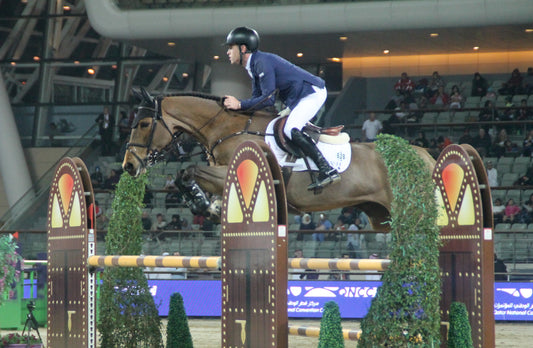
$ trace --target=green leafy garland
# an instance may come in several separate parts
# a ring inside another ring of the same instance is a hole
[[[193,348],[193,343],[192,338],[188,324],[187,316],[185,311],[183,299],[180,293],[173,293],[170,299],[169,311],[167,329],[167,348]]]
[[[161,331],[161,324],[159,316],[142,269],[137,267],[128,268],[118,267],[109,267],[104,270],[101,292],[99,320],[98,327],[101,336],[101,346],[109,348],[130,348],[145,347],[158,348],[163,346]],[[142,248],[142,227],[141,220],[144,194],[147,181],[146,173],[135,179],[125,172],[116,187],[114,200],[112,204],[113,216],[111,217],[106,238],[106,253],[112,255],[140,255]]]
[[[0,237],[0,307],[5,299],[9,298],[10,294],[13,290],[12,285],[19,279],[20,271],[16,269],[18,263],[21,259],[20,255],[16,251],[17,246],[14,238],[10,235],[4,235]]]
[[[318,348],[345,348],[343,333],[342,332],[341,318],[339,308],[336,302],[330,301],[326,303],[325,302],[323,315],[321,321]]]
[[[391,135],[379,135],[377,143],[377,150],[381,155],[386,165],[393,195],[390,226],[393,246],[390,254],[391,264],[382,277],[383,284],[379,289],[368,313],[361,323],[362,335],[357,347],[439,347],[440,310],[439,305],[441,290],[438,259],[439,255],[439,229],[436,224],[437,210],[435,199],[435,187],[427,167],[411,146],[404,140]]]

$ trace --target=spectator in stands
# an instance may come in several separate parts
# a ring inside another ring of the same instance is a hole
[[[415,85],[406,72],[402,72],[400,79],[398,80],[394,86],[394,89],[400,93],[403,97],[405,102],[410,103],[412,100],[412,93],[415,87]]]
[[[441,152],[448,146],[452,144],[452,141],[446,136],[442,136],[442,135],[437,138],[437,144],[439,152]]]
[[[108,107],[104,107],[102,113],[94,120],[99,126],[99,133],[101,137],[102,145],[102,155],[107,156],[111,154],[112,142],[112,138],[114,123],[113,117],[110,115]]]
[[[474,139],[473,143],[473,147],[477,150],[479,154],[483,157],[487,156],[489,153],[491,145],[491,138],[489,134],[487,134],[484,128],[480,128],[478,134]]]
[[[511,223],[515,222],[515,217],[519,214],[521,209],[520,208],[515,202],[513,199],[509,199],[506,204],[505,210],[503,218],[503,222],[506,223],[506,222]]]
[[[479,112],[478,119],[481,122],[499,121],[499,114],[494,104],[491,100],[486,100],[483,109]],[[491,126],[490,124],[485,124],[481,126],[487,131],[488,131]]]
[[[93,188],[97,189],[103,187],[104,181],[103,175],[101,171],[99,166],[97,166],[96,165],[95,170],[91,175],[91,180]]]
[[[165,230],[167,223],[163,214],[162,213],[158,213],[156,216],[156,220],[151,227],[152,231],[161,231]]]
[[[193,214],[193,218],[192,225],[193,229],[200,229],[204,222],[205,217],[204,216],[199,214],[195,214],[194,216]]]
[[[523,156],[528,157],[529,157],[532,155],[533,147],[533,130],[530,130],[523,141]]]
[[[373,112],[371,112],[368,119],[364,121],[362,128],[363,137],[363,141],[373,142],[375,141],[377,136],[381,131],[383,127],[381,123],[377,118],[376,120],[376,114]]]
[[[125,111],[121,111],[120,113],[121,117],[118,124],[119,132],[119,142],[122,144],[128,139],[131,131],[131,127],[127,113]]]
[[[116,185],[119,181],[120,179],[120,175],[117,170],[113,169],[111,169],[109,175],[104,182],[103,188],[105,189],[114,190]]]
[[[509,140],[506,129],[501,129],[494,141],[493,145],[492,146],[492,152],[496,157],[500,157],[504,155],[506,151],[506,142]]]
[[[533,184],[533,167],[529,167],[527,171],[524,175],[517,179],[517,181],[513,184],[516,186],[532,186]]]
[[[175,189],[176,187],[175,183],[175,179],[173,178],[172,174],[167,174],[166,180],[164,185],[163,189],[169,190],[171,189]]]
[[[181,230],[182,228],[181,219],[179,214],[173,214],[172,217],[171,221],[163,228],[166,230],[173,230],[171,231]]]
[[[532,222],[533,220],[533,195],[532,193],[529,197],[523,204],[522,210],[523,214],[523,222],[528,224]]]
[[[452,108],[458,109],[462,108],[464,102],[464,98],[461,93],[459,87],[455,84],[452,88],[450,96],[450,108],[454,109]]]
[[[429,146],[429,142],[427,138],[425,137],[425,133],[421,131],[419,132],[418,133],[418,137],[413,141],[413,145],[419,146],[425,148],[426,148]]]
[[[498,197],[494,202],[493,206],[493,210],[494,224],[501,223],[503,222],[503,218],[505,211],[505,207],[502,203],[502,200]]]
[[[419,96],[424,96],[428,95],[429,91],[429,83],[427,78],[423,78],[416,82],[414,91],[414,95]]]
[[[524,85],[524,93],[528,95],[529,95],[533,94],[533,67],[528,67],[526,76],[525,76],[523,81]]]
[[[439,71],[434,71],[432,75],[432,78],[430,82],[428,87],[426,97],[431,98],[436,94],[438,93],[439,88],[443,88],[444,90],[445,85],[444,81],[438,72]]]
[[[496,252],[494,255],[494,270],[495,274],[494,279],[498,281],[506,281],[507,279],[507,269],[505,264],[502,260],[498,259]]]
[[[299,229],[302,230],[314,230],[316,226],[312,219],[311,215],[307,213],[302,216],[302,217]],[[296,239],[299,241],[303,241],[304,239],[304,234],[299,232]]]
[[[344,207],[341,212],[341,213],[337,219],[339,222],[339,219],[342,224],[342,225],[346,225],[348,226],[354,222],[355,220],[354,212],[353,208],[349,207]]]
[[[502,89],[501,87],[498,91],[500,95],[510,95],[521,94],[523,91],[523,79],[520,72],[518,68],[516,68],[512,71],[511,76],[507,82],[502,84]]]
[[[518,120],[529,120],[533,119],[533,112],[532,108],[528,107],[526,99],[522,99],[520,103],[520,107],[519,108],[515,110],[515,119]]]
[[[510,140],[506,140],[504,144],[505,154],[503,155],[509,155],[513,156],[517,155],[520,151],[519,147],[515,143]]]
[[[148,212],[147,211],[143,211],[141,220],[143,228],[146,231],[150,231],[152,226],[152,221]]]
[[[463,135],[459,138],[458,143],[459,144],[467,144],[472,145],[474,142],[474,138],[471,136],[469,127],[465,127],[464,132],[463,130]]]
[[[319,214],[319,219],[317,223],[317,228],[316,226],[315,230],[320,231],[327,231],[331,230],[332,226],[333,226],[331,222],[328,218],[324,213]],[[312,238],[313,236],[313,240],[317,241],[322,242],[326,239],[324,233],[313,233]]]
[[[439,87],[438,89],[431,98],[430,100],[430,104],[436,107],[441,108],[447,108],[449,104],[450,100],[450,99],[447,93],[445,93],[444,88],[445,87]]]
[[[490,159],[488,162],[487,160],[487,164],[486,171],[487,169],[488,182],[490,187],[497,187],[498,185],[498,173],[497,169],[493,166],[493,163]]]
[[[472,81],[471,96],[475,96],[482,97],[486,95],[488,87],[489,87],[488,83],[485,78],[482,77],[479,72],[476,72]]]

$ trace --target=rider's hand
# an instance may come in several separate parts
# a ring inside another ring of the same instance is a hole
[[[241,104],[239,100],[233,96],[225,96],[224,102],[224,106],[228,109],[234,110],[238,110],[241,109]]]

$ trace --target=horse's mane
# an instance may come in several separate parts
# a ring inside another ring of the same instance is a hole
[[[206,93],[198,92],[177,92],[179,93],[167,94],[159,96],[160,100],[167,97],[181,97],[179,96],[188,97],[196,97],[208,100],[212,100],[222,105],[223,97],[212,95]],[[250,115],[264,115],[270,117],[272,117],[277,114],[278,111],[273,108],[267,108],[263,109],[244,111],[240,110],[238,111],[234,111],[235,113],[249,116]]]
[[[162,98],[169,97],[186,96],[193,97],[197,97],[202,99],[213,100],[219,103],[222,101],[222,97],[218,96],[211,95],[206,93],[198,92],[178,92],[180,93],[168,94],[160,96]]]

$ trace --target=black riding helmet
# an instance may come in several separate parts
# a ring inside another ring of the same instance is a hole
[[[260,39],[259,38],[259,34],[253,29],[246,27],[239,27],[232,30],[227,36],[226,40],[225,45],[245,45],[249,52],[253,52],[257,51],[259,44]]]

